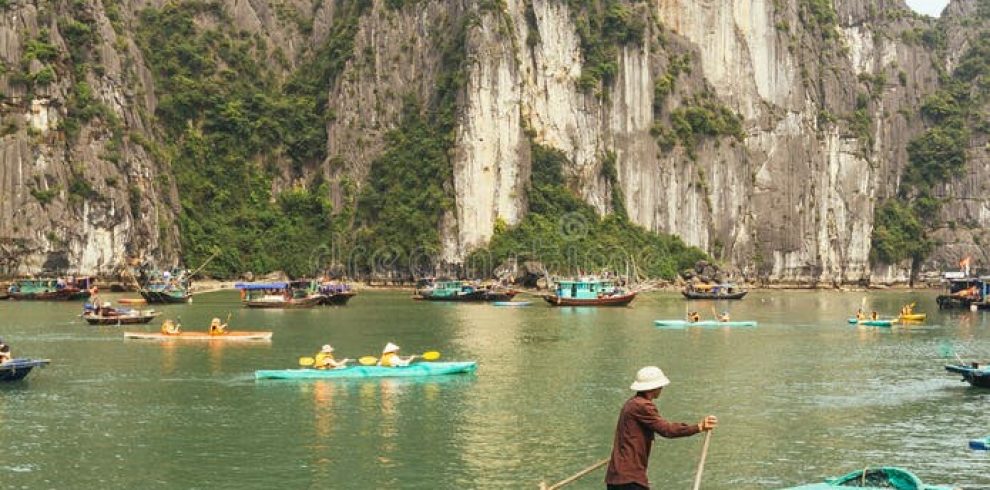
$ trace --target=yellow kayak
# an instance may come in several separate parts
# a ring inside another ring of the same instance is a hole
[[[903,321],[926,321],[926,313],[917,313],[915,314],[900,315],[900,319]]]

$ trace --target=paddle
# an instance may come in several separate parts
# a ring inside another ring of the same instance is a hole
[[[939,352],[942,357],[948,358],[950,355],[955,357],[959,361],[960,365],[967,365],[955,351],[951,344],[947,341],[943,341],[939,347]]]
[[[703,445],[702,454],[699,463],[695,479],[694,481],[693,490],[699,490],[701,482],[703,470],[705,464],[710,441],[713,430],[708,430],[706,434]]]
[[[358,359],[357,361],[361,364],[367,366],[373,365],[377,362],[377,358],[373,356],[366,356]],[[315,363],[315,359],[312,357],[300,357],[298,362],[300,366],[308,367],[309,366],[313,366]],[[353,361],[354,359],[348,358],[343,361]]]

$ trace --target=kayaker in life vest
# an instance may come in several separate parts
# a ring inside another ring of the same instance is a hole
[[[874,320],[878,320],[879,318],[878,312],[876,311],[872,311],[871,315],[871,319]]]
[[[314,367],[317,369],[337,369],[346,367],[347,362],[349,362],[349,359],[344,359],[339,361],[335,360],[332,354],[334,350],[330,344],[327,344],[322,347],[321,351],[314,356]]]
[[[728,311],[724,311],[720,314],[719,314],[717,318],[719,322],[729,322],[730,320],[730,316]]]
[[[223,335],[227,333],[227,324],[222,324],[219,318],[213,318],[210,325],[209,330],[209,335]]]
[[[692,311],[694,312],[690,312],[687,316],[687,321],[693,323],[700,321],[700,314],[696,311]]]
[[[170,319],[166,319],[162,324],[161,329],[162,334],[167,335],[178,335],[181,331],[181,326],[176,322]]]
[[[11,349],[9,345],[4,342],[3,339],[0,339],[0,364],[6,363],[12,359]]]
[[[855,315],[856,319],[860,321],[865,320],[866,318],[865,312],[864,312],[862,308],[858,309]]]
[[[400,347],[390,342],[383,348],[381,359],[377,363],[378,366],[387,367],[401,367],[408,366],[416,356],[411,356],[403,358],[398,355]]]
[[[637,372],[635,381],[629,387],[637,393],[627,400],[621,410],[616,428],[610,460],[607,469],[605,482],[609,490],[626,490],[649,489],[647,469],[650,452],[655,434],[668,438],[684,437],[711,430],[717,426],[717,418],[713,415],[706,416],[697,424],[671,422],[661,417],[653,400],[659,396],[662,390],[670,382],[659,367],[649,366],[641,369]]]

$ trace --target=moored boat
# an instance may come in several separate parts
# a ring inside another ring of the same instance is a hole
[[[323,299],[316,291],[315,281],[296,281],[294,282],[246,283],[235,283],[235,288],[240,289],[244,306],[251,308],[280,309],[310,308],[320,304]]]
[[[90,325],[109,325],[142,324],[148,323],[153,319],[162,314],[152,309],[146,310],[138,310],[127,308],[111,308],[109,303],[99,306],[95,306],[88,303],[84,305],[84,311],[82,316]]]
[[[510,301],[518,292],[511,289],[505,289],[495,286],[479,286],[470,284],[457,280],[432,281],[427,287],[417,289],[415,299],[430,301],[478,302]]]
[[[865,319],[861,320],[854,318],[848,318],[847,322],[850,324],[856,324],[865,326],[884,327],[891,327],[899,321],[896,319],[887,318],[881,319]]]
[[[177,334],[166,334],[158,332],[124,332],[124,337],[130,339],[155,340],[195,340],[218,341],[270,341],[273,333],[269,331],[259,331],[255,332],[247,331],[229,331],[221,335],[212,335],[207,332],[188,332],[184,331]]]
[[[189,302],[192,296],[191,291],[192,286],[189,272],[181,269],[172,269],[174,270],[161,272],[157,271],[144,275],[145,281],[138,285],[138,292],[147,303],[156,304],[177,304]]]
[[[44,366],[49,364],[50,360],[44,359],[15,358],[0,364],[0,381],[16,381],[22,379],[29,374],[34,367]]]
[[[963,365],[946,365],[945,369],[950,372],[956,373],[962,375],[964,381],[970,383],[973,387],[990,388],[990,365],[981,365],[977,363],[973,363],[969,366]]]
[[[682,292],[683,296],[688,299],[702,299],[729,300],[742,299],[748,292],[737,287],[731,284],[717,284],[695,283],[690,283]]]
[[[977,277],[969,276],[968,271],[947,272],[942,275],[945,283],[946,291],[935,298],[940,309],[968,309],[974,306],[978,309],[985,309],[990,308],[990,304],[986,301],[990,293],[990,277]]]
[[[255,379],[319,379],[403,377],[415,377],[470,373],[476,371],[476,362],[420,362],[404,367],[354,366],[338,369],[303,369],[261,370],[255,371]]]
[[[626,306],[636,298],[636,292],[628,292],[620,288],[611,280],[590,278],[582,278],[578,280],[557,281],[554,294],[543,295],[544,300],[553,306]]]
[[[858,470],[839,477],[827,478],[823,483],[810,484],[787,488],[782,490],[826,490],[836,488],[845,488],[854,487],[865,490],[954,490],[952,486],[941,486],[925,484],[913,473],[898,467],[880,467]]]
[[[713,320],[691,322],[683,320],[655,320],[654,325],[661,328],[674,328],[679,329],[691,327],[756,327],[758,323],[755,321],[730,321],[724,322]]]
[[[990,436],[980,439],[974,439],[969,441],[969,448],[976,450],[990,450]]]
[[[93,277],[84,277],[78,278],[70,277],[63,278],[26,279],[14,281],[9,287],[7,291],[10,298],[16,300],[36,300],[59,301],[68,301],[88,298],[94,281]]]
[[[334,283],[324,283],[319,285],[318,292],[322,296],[320,304],[324,305],[344,305],[357,294],[348,284]]]

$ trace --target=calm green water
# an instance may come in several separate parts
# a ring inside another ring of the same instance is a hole
[[[928,326],[894,330],[850,327],[844,319],[863,302],[864,293],[804,292],[755,292],[743,301],[729,303],[734,318],[759,320],[759,329],[672,331],[653,328],[653,319],[683,317],[687,303],[674,293],[640,296],[630,309],[553,309],[538,303],[522,308],[413,302],[403,292],[363,292],[344,307],[291,311],[256,311],[240,308],[236,291],[197,296],[193,304],[160,306],[169,315],[179,315],[188,331],[230,311],[232,329],[274,330],[273,342],[247,345],[168,344],[123,340],[120,327],[91,327],[77,318],[79,304],[0,302],[0,334],[12,344],[17,355],[53,359],[50,367],[32,372],[25,382],[0,386],[0,487],[17,488],[535,488],[541,479],[557,481],[608,455],[616,417],[635,371],[642,365],[659,364],[673,381],[657,402],[667,418],[693,422],[709,412],[718,415],[722,424],[712,439],[703,489],[781,488],[872,465],[889,464],[908,467],[929,483],[951,483],[967,488],[990,488],[990,454],[968,451],[967,439],[989,435],[990,390],[975,390],[943,370],[939,344],[949,340],[962,357],[990,359],[990,317],[985,313],[939,313],[932,292],[869,292],[866,307],[892,313],[909,300],[929,314]],[[388,340],[400,344],[405,353],[436,349],[448,360],[478,360],[477,374],[420,380],[254,381],[255,368],[288,368],[329,341],[342,357],[375,354]],[[690,489],[703,438],[657,441],[649,472],[656,489]],[[603,470],[568,488],[602,488]],[[692,307],[710,315],[710,302],[694,302]],[[159,323],[122,329],[155,330]]]

